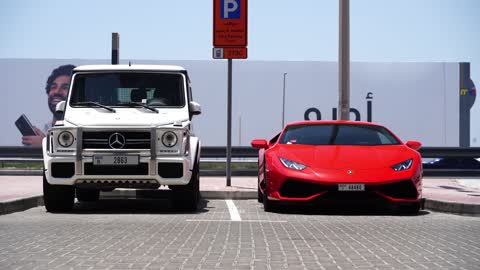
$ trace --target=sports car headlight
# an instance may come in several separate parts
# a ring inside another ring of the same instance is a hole
[[[299,163],[283,158],[279,158],[283,165],[287,168],[301,171],[302,170],[303,170],[307,167],[304,165]]]
[[[410,169],[413,163],[413,159],[409,159],[399,163],[392,166],[390,167],[396,171],[401,171],[405,170]]]
[[[58,139],[58,143],[63,147],[69,147],[73,144],[74,140],[74,137],[72,133],[68,131],[64,131],[60,133],[59,132]]]
[[[178,140],[177,136],[174,132],[170,131],[166,131],[162,136],[162,142],[164,146],[168,147],[172,147],[176,145]]]

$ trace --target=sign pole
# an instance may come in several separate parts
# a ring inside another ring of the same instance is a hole
[[[248,0],[213,0],[213,48],[212,53],[214,59],[228,59],[228,77],[227,110],[227,141],[226,154],[227,158],[226,163],[226,186],[231,186],[231,176],[232,136],[232,59],[247,59],[247,22]]]
[[[338,69],[339,73],[338,82],[339,91],[338,110],[338,120],[349,120],[350,108],[350,76],[349,72],[350,68],[350,56],[349,49],[350,51],[349,30],[349,0],[339,0],[339,52]]]
[[[227,106],[227,150],[226,173],[226,186],[231,186],[231,148],[232,126],[232,59],[228,59],[228,83]]]
[[[114,65],[118,65],[119,63],[119,34],[115,32],[113,33],[112,34],[112,47],[111,64]]]

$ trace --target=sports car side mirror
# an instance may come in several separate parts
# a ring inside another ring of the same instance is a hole
[[[409,141],[405,144],[409,147],[415,150],[419,150],[421,148],[422,144],[420,142],[416,141]]]
[[[255,139],[251,141],[252,148],[253,147],[259,149],[266,149],[268,148],[268,144],[266,140],[264,139]]]

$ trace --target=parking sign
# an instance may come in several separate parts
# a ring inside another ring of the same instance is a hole
[[[214,0],[214,16],[213,43],[214,47],[242,47],[247,46],[247,0]]]

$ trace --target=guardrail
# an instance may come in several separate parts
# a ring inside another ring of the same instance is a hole
[[[461,148],[457,147],[423,147],[419,151],[423,158],[447,158],[451,159],[480,158],[480,147]],[[0,146],[0,162],[40,162],[42,159],[42,152],[40,147]],[[442,176],[465,177],[480,177],[480,166],[474,167],[470,167],[444,168],[440,167],[434,168],[428,168],[424,164],[424,175],[429,176]],[[226,163],[226,147],[218,146],[207,146],[201,148],[201,163]],[[245,163],[257,163],[258,150],[248,146],[232,147],[232,163],[240,164]],[[256,169],[242,168],[232,168],[233,175],[256,175]],[[202,170],[202,175],[225,175],[225,170],[222,168],[214,169],[206,169]],[[21,174],[21,170],[17,170],[17,174]],[[28,172],[29,170],[23,170]]]

